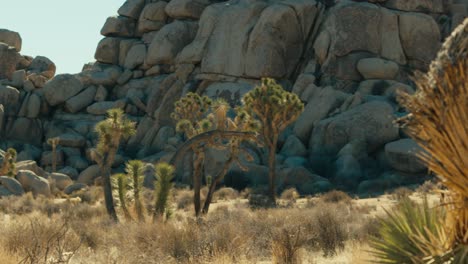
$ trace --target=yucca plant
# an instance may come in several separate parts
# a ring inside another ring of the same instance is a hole
[[[169,210],[168,204],[170,193],[173,186],[172,179],[173,181],[175,168],[167,163],[163,163],[156,164],[156,176],[157,180],[155,182],[155,208],[153,216],[153,221],[156,221],[162,217],[166,213],[167,218]]]
[[[0,175],[6,175],[9,177],[15,177],[17,173],[16,168],[16,163],[17,153],[15,149],[11,148],[8,148],[6,152],[2,163],[2,167],[0,169]]]
[[[425,151],[420,156],[428,165],[429,170],[433,172],[449,190],[446,201],[447,212],[446,225],[449,243],[456,254],[455,258],[466,256],[468,245],[468,101],[468,18],[456,29],[443,45],[436,59],[432,62],[429,72],[425,74],[416,74],[415,81],[419,89],[414,95],[402,94],[400,101],[411,114],[400,120],[408,133]]]
[[[107,111],[108,117],[96,125],[95,130],[98,135],[98,143],[96,149],[92,152],[94,160],[95,160],[100,168],[100,173],[103,178],[103,186],[106,209],[108,214],[114,221],[118,221],[118,219],[113,202],[113,197],[110,177],[111,171],[111,167],[113,163],[122,139],[127,139],[135,133],[135,123],[125,117],[122,109],[111,109]]]
[[[145,212],[144,207],[141,200],[141,191],[143,187],[144,175],[143,176],[144,165],[142,161],[138,160],[132,160],[127,162],[125,170],[128,176],[131,180],[131,186],[133,191],[134,201],[134,205],[135,211],[139,221],[141,222],[145,221]]]
[[[122,210],[126,219],[130,221],[133,220],[127,206],[126,199],[127,201],[126,197],[128,190],[129,183],[127,175],[123,173],[121,173],[113,175],[112,180],[113,185],[116,190],[117,188],[118,195]]]
[[[438,207],[430,208],[426,197],[421,205],[412,201],[408,198],[404,198],[393,210],[386,210],[386,217],[380,217],[379,237],[375,237],[371,238],[372,254],[379,259],[378,263],[392,263],[396,264],[411,263],[427,263],[427,257],[433,254],[440,259],[446,254],[450,247],[447,242],[447,234],[443,227],[446,213],[443,207]]]
[[[275,183],[276,179],[275,175],[276,165],[276,151],[279,135],[289,125],[295,121],[303,111],[304,105],[297,95],[293,93],[285,91],[280,84],[276,83],[275,79],[263,78],[261,84],[246,94],[243,98],[246,110],[253,116],[258,119],[261,125],[260,132],[263,138],[263,141],[267,149],[269,170],[269,196],[272,203],[276,203],[276,190]]]

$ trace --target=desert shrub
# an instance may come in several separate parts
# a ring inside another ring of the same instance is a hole
[[[292,228],[285,227],[274,233],[272,244],[272,249],[273,263],[282,264],[298,264],[302,263],[301,253],[300,255],[301,250],[308,240],[306,235],[304,235],[303,231],[300,227],[296,227]]]
[[[193,203],[193,192],[188,189],[179,189],[175,191],[173,195],[175,196],[174,199],[176,201],[177,209],[188,209]]]
[[[398,201],[409,197],[413,192],[412,190],[406,187],[400,187],[396,189],[390,194],[391,199],[396,200]]]
[[[224,188],[221,188],[214,193],[214,196],[215,200],[234,200],[238,198],[239,196],[239,192],[236,190],[232,188],[226,187],[222,187]]]
[[[55,221],[38,217],[27,221],[16,222],[2,233],[3,244],[9,253],[20,256],[22,259],[21,263],[68,263],[76,252],[81,247],[81,242],[78,236],[74,233],[69,224],[65,221]]]
[[[260,194],[252,194],[248,197],[248,201],[250,208],[254,209],[265,208],[271,208],[277,206],[272,202],[271,198],[266,195]]]
[[[299,194],[296,189],[297,188],[291,187],[293,188],[289,188],[283,191],[280,198],[284,200],[285,200],[289,201],[294,202],[299,198]]]
[[[429,181],[426,181],[415,190],[419,193],[426,194],[434,191],[439,188],[438,187],[436,183],[432,180],[427,180]]]
[[[75,192],[69,197],[80,197],[81,201],[85,203],[92,204],[96,204],[103,195],[103,191],[101,187],[96,186],[92,186],[83,190],[77,191],[79,192]]]
[[[346,203],[350,203],[352,200],[352,198],[346,193],[342,191],[336,190],[332,190],[320,196],[322,201],[329,203],[337,203],[341,202]]]
[[[252,189],[250,188],[246,188],[242,190],[241,189],[240,196],[243,199],[248,199],[248,198],[252,192]]]
[[[348,233],[346,229],[346,225],[347,219],[344,218],[337,209],[337,207],[332,207],[324,205],[317,210],[315,215],[316,219],[316,227],[317,236],[315,241],[317,245],[323,252],[325,257],[336,255],[338,250],[343,250],[345,246],[345,242],[348,237]]]

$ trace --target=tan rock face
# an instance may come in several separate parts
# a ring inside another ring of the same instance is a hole
[[[14,47],[14,49],[18,52],[22,51],[21,50],[22,44],[22,39],[18,32],[15,32],[10,30],[4,29],[0,29],[0,42],[2,42],[10,46]]]
[[[4,43],[0,43],[0,79],[5,79],[3,78],[12,79],[13,74],[16,70],[16,66],[20,58],[20,56],[17,52],[14,47],[11,47]]]

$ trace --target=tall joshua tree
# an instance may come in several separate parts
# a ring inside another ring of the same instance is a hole
[[[9,177],[15,177],[16,173],[16,163],[17,153],[15,149],[11,148],[8,148],[6,152],[3,161],[2,166],[0,169],[0,175],[6,175]]]
[[[47,141],[47,142],[52,148],[52,172],[56,172],[57,156],[57,146],[59,145],[60,139],[59,137],[55,137],[53,138],[49,138]]]
[[[168,202],[171,190],[173,186],[172,180],[174,176],[174,167],[166,163],[158,163],[156,166],[156,175],[157,179],[155,183],[156,188],[155,189],[155,208],[153,216],[153,220],[154,222],[161,217],[166,213],[167,216],[168,206]]]
[[[134,196],[135,211],[137,215],[139,221],[142,222],[145,220],[144,211],[144,207],[141,200],[141,192],[143,184],[144,176],[143,174],[144,166],[143,162],[139,160],[130,160],[126,165],[126,172],[128,177],[132,179],[132,185]]]
[[[122,139],[127,139],[135,133],[135,123],[125,118],[123,111],[120,109],[111,109],[107,112],[108,118],[100,122],[96,125],[95,129],[98,134],[98,143],[94,152],[93,150],[94,159],[98,164],[100,168],[100,173],[103,178],[103,185],[106,209],[109,215],[113,220],[118,221],[117,215],[114,207],[111,183],[110,179],[111,171],[111,167],[115,159],[115,157]]]
[[[262,135],[264,144],[267,149],[269,170],[269,195],[272,202],[276,203],[275,171],[276,149],[279,135],[285,128],[297,119],[305,107],[297,95],[284,90],[281,85],[277,84],[275,80],[268,78],[261,79],[261,84],[246,94],[243,99],[246,109],[261,122],[260,134]]]

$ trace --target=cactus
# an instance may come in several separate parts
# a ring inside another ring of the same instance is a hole
[[[16,168],[16,163],[17,153],[15,149],[11,148],[8,148],[6,152],[2,163],[2,167],[0,169],[0,175],[6,175],[9,177],[15,177],[17,173]]]
[[[243,99],[246,109],[251,115],[257,117],[261,124],[260,134],[261,134],[268,153],[269,177],[269,196],[272,202],[276,203],[275,171],[276,149],[279,135],[285,128],[297,119],[304,109],[304,105],[296,94],[285,91],[274,79],[265,78],[261,80],[261,85],[256,87],[245,95]]]
[[[114,221],[118,221],[118,219],[113,202],[113,198],[110,178],[111,166],[115,160],[115,156],[117,152],[122,139],[126,139],[135,133],[135,123],[125,118],[122,109],[111,109],[107,112],[108,117],[96,125],[95,130],[98,134],[98,143],[96,148],[92,153],[93,159],[96,161],[100,168],[100,172],[103,178],[103,185],[106,209],[109,215]]]
[[[139,221],[144,223],[145,217],[144,206],[142,205],[141,196],[140,194],[142,189],[144,177],[143,174],[144,165],[142,161],[136,160],[130,160],[126,165],[126,172],[128,177],[132,179],[132,187],[134,195],[135,210]]]
[[[56,172],[57,156],[57,154],[56,149],[59,144],[60,140],[60,138],[59,137],[55,137],[53,138],[49,138],[47,141],[47,142],[52,148],[52,172]]]
[[[156,175],[157,179],[155,182],[155,208],[153,218],[154,222],[166,213],[166,217],[170,217],[171,213],[168,207],[168,201],[171,190],[173,186],[172,182],[174,175],[175,168],[167,163],[160,163],[156,165]]]
[[[114,174],[112,180],[114,185],[118,192],[118,194],[122,210],[126,219],[127,220],[131,221],[133,220],[128,209],[126,202],[126,196],[128,189],[128,178],[126,174],[121,173],[119,174]]]

